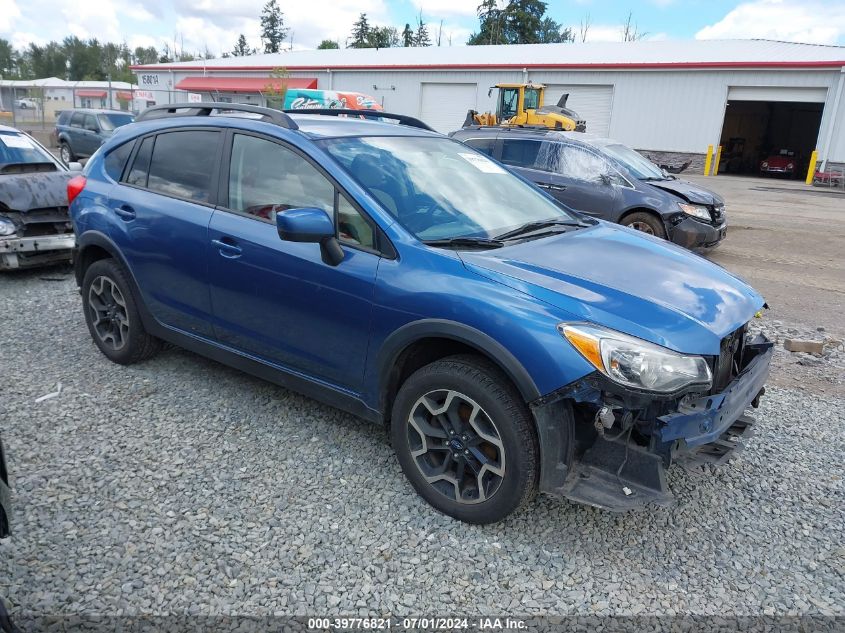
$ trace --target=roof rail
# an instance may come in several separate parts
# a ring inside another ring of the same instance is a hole
[[[261,120],[274,123],[282,127],[294,130],[299,128],[287,114],[279,110],[245,104],[240,104],[216,102],[197,102],[195,103],[181,103],[157,105],[149,107],[143,111],[135,118],[135,122],[162,118],[192,116],[210,116],[213,111],[217,111],[221,113],[230,112],[242,112],[260,115]]]
[[[356,116],[364,118],[377,119],[388,119],[397,121],[399,124],[435,132],[435,130],[419,119],[405,115],[388,113],[380,110],[362,109],[339,109],[319,108],[317,109],[307,108],[292,110],[284,110],[285,113],[292,114],[312,114],[334,116]]]

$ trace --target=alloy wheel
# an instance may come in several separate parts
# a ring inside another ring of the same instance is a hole
[[[634,221],[629,226],[634,229],[645,233],[650,235],[654,235],[654,229],[645,222],[640,222]]]
[[[129,318],[125,300],[120,290],[113,280],[105,276],[99,276],[94,279],[89,288],[88,301],[93,328],[101,342],[116,351],[121,349],[127,344],[129,333]]]
[[[66,164],[70,162],[70,152],[68,146],[63,144],[60,148],[60,156],[62,160]]]
[[[411,409],[407,423],[407,440],[413,461],[427,482],[441,494],[453,501],[464,504],[474,504],[487,501],[499,490],[505,475],[505,453],[501,436],[492,419],[478,403],[460,392],[444,389],[429,392],[417,400]]]

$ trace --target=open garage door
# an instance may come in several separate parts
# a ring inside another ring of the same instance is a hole
[[[737,87],[730,87],[720,142],[723,148],[719,172],[724,173],[738,173],[768,175],[779,175],[783,177],[802,178],[806,175],[811,152],[816,148],[827,88]],[[776,164],[778,170],[793,165],[787,172],[761,172],[761,165],[764,161]],[[766,160],[773,156],[778,157],[771,161]]]
[[[545,99],[547,105],[555,105],[563,94],[568,92],[569,96],[566,107],[575,111],[582,119],[586,120],[586,131],[597,135],[606,137],[609,133],[613,95],[613,86],[607,85],[575,85],[547,84]]]
[[[461,83],[421,83],[421,98],[420,119],[439,132],[446,133],[459,129],[466,118],[468,110],[477,108],[477,84]]]

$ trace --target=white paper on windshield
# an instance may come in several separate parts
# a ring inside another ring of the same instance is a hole
[[[30,139],[24,136],[18,135],[0,134],[0,139],[7,147],[16,148],[22,148],[29,149],[34,147]]]
[[[461,157],[481,171],[487,173],[498,174],[502,174],[506,173],[505,170],[495,163],[483,156],[475,154],[465,153],[458,153]]]

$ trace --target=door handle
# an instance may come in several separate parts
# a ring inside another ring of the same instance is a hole
[[[564,191],[566,188],[566,186],[553,184],[549,183],[539,183],[539,187],[552,191]]]
[[[232,259],[240,257],[242,250],[231,238],[224,238],[219,239],[214,239],[210,241],[218,248],[221,256]]]
[[[120,205],[114,209],[115,213],[122,219],[126,221],[130,221],[136,218],[136,212],[131,206],[127,205]]]

